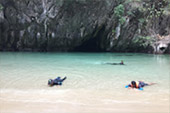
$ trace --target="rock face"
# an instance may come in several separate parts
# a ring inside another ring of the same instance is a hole
[[[141,32],[142,28],[138,19],[142,17],[140,13],[136,8],[127,5],[125,12],[132,11],[135,16],[126,16],[125,24],[120,24],[117,18],[114,13],[114,8],[120,4],[122,0],[0,0],[0,3],[2,7],[0,11],[0,50],[3,51],[7,50],[18,51],[104,51],[127,52],[147,52],[151,49],[145,49],[140,46],[138,48],[140,49],[135,49],[136,47],[132,43],[137,34],[143,34],[147,31]],[[168,15],[165,20],[162,19],[158,20],[158,27],[163,30],[157,31],[163,34],[169,34],[170,26],[166,26],[170,23],[170,16]]]
[[[170,35],[162,37],[158,36],[158,41],[154,43],[153,49],[154,47],[154,53],[161,54],[165,53],[169,53],[170,55]]]

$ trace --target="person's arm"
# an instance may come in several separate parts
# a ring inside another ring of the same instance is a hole
[[[62,82],[68,77],[64,77],[61,81]]]
[[[131,84],[127,85],[124,87],[127,88],[131,87]]]

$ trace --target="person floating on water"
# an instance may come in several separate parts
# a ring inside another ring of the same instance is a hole
[[[62,85],[62,82],[68,77],[64,77],[62,80],[61,77],[57,77],[57,78],[53,80],[51,79],[48,80],[48,85],[51,86],[58,85]]]
[[[123,61],[122,59],[120,63],[107,63],[105,64],[116,65],[125,65]]]
[[[124,65],[124,63],[122,59],[120,65]]]
[[[143,90],[144,85],[145,86],[149,86],[157,83],[146,83],[142,81],[131,81],[131,84],[125,86],[125,88],[136,88],[140,90]]]

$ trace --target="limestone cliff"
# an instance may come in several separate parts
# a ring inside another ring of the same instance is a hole
[[[3,51],[9,50],[16,51],[102,51],[125,52],[149,52],[153,53],[155,49],[160,44],[154,45],[154,44],[159,41],[155,40],[152,41],[153,44],[143,45],[136,39],[140,39],[139,37],[144,37],[149,36],[153,39],[155,36],[153,34],[158,34],[168,36],[170,33],[170,14],[163,15],[156,19],[152,25],[142,21],[142,19],[145,15],[138,9],[141,3],[135,2],[127,3],[123,0],[0,0],[0,50]],[[123,9],[122,17],[117,16],[115,10],[119,8],[120,4],[124,4]],[[154,26],[154,33],[149,35],[150,32],[146,32],[150,29],[153,30],[153,24]],[[164,51],[170,53],[167,45]],[[146,44],[148,40],[143,43]],[[169,45],[169,43],[165,44]]]

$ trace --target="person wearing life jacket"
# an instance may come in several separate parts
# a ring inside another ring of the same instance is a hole
[[[61,77],[57,77],[57,78],[53,80],[51,79],[48,80],[48,85],[51,86],[58,85],[62,85],[62,82],[68,77],[64,77],[62,80]]]
[[[144,83],[145,82],[137,81],[131,81],[131,84],[128,85],[129,87],[134,88],[140,88],[146,86],[144,85],[149,85]]]
[[[145,86],[147,86],[152,85],[157,83],[146,83],[142,81],[131,81],[131,84],[127,85],[126,88],[131,87],[131,88],[135,88],[143,90],[142,88]]]

